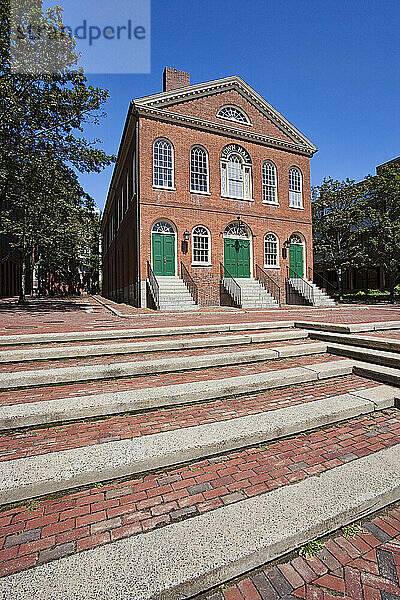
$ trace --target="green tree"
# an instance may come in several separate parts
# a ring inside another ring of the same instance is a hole
[[[360,228],[363,245],[363,254],[368,265],[380,265],[384,267],[390,292],[390,301],[395,302],[395,287],[400,275],[400,164],[389,164],[379,168],[376,176],[368,175],[363,183],[363,201],[362,206],[364,218]]]
[[[83,172],[98,172],[115,160],[98,147],[99,140],[86,140],[82,133],[85,124],[98,124],[103,114],[102,107],[108,97],[108,91],[88,85],[82,70],[77,69],[78,56],[75,50],[75,41],[66,35],[57,47],[46,46],[30,48],[33,52],[17,55],[21,72],[15,72],[15,65],[12,61],[11,50],[15,51],[15,41],[12,35],[10,15],[10,0],[3,0],[0,7],[0,195],[3,199],[0,209],[0,232],[11,235],[12,244],[19,253],[22,269],[20,301],[25,301],[25,266],[37,249],[46,247],[54,240],[63,214],[59,203],[70,203],[71,213],[78,221],[83,215],[76,207],[86,195],[77,185],[72,169]],[[62,10],[58,7],[42,11],[38,2],[33,9],[31,3],[20,0],[18,18],[22,28],[34,21],[44,30],[62,31]],[[67,237],[57,240],[67,245]],[[68,186],[72,186],[72,192],[67,194]],[[52,214],[51,227],[47,217]],[[49,68],[56,70],[49,74]]]
[[[362,218],[360,203],[362,189],[351,180],[340,181],[325,177],[322,184],[313,188],[313,197],[312,208],[313,220],[314,252],[321,257],[322,261],[337,273],[339,299],[343,293],[343,273],[346,268],[354,264],[359,254],[358,226]]]

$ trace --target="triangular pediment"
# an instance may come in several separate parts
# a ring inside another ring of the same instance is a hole
[[[234,76],[186,87],[168,92],[164,92],[134,100],[134,105],[139,108],[156,109],[164,111],[169,114],[178,114],[189,118],[200,119],[218,124],[222,124],[238,130],[249,131],[302,146],[312,154],[317,150],[314,144],[267,102],[252,88],[238,76]],[[227,105],[238,106],[249,118],[250,124],[240,123],[217,117],[218,108]]]

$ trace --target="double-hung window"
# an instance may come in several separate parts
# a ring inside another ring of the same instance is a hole
[[[271,204],[278,204],[277,191],[277,177],[275,164],[270,161],[265,161],[262,166],[262,180],[263,202]]]
[[[192,237],[193,255],[193,264],[204,265],[210,264],[210,234],[207,228],[203,226],[198,226],[193,229]]]
[[[154,142],[153,163],[153,185],[156,187],[168,188],[172,189],[174,186],[174,178],[173,151],[172,144],[167,140],[159,139]]]
[[[190,169],[190,188],[192,192],[200,192],[207,193],[209,189],[208,156],[206,150],[201,147],[197,146],[192,148],[190,158],[191,158]]]
[[[289,171],[289,206],[295,208],[303,208],[302,189],[302,175],[300,170],[296,167],[292,167]]]

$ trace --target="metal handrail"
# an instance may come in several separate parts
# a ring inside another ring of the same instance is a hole
[[[273,278],[266,273],[257,263],[256,266],[256,279],[260,281],[260,282],[266,290],[277,302],[280,307],[280,286],[275,282]]]
[[[220,262],[220,273],[221,281],[227,292],[232,298],[237,307],[241,307],[242,302],[241,295],[241,287],[229,272],[225,266]]]
[[[322,288],[325,286],[326,288],[330,287],[335,292],[333,293],[337,293],[337,285],[334,284],[330,282],[324,277],[320,274],[315,272],[313,268],[309,266],[308,268],[310,281],[313,281],[317,286]],[[316,282],[315,279],[319,279]],[[320,279],[322,283],[319,282]]]
[[[148,282],[154,301],[157,308],[158,309],[160,308],[159,293],[159,285],[154,274],[154,273],[148,260],[147,263]]]
[[[198,305],[198,287],[197,285],[188,271],[182,261],[180,262],[181,270],[181,276],[187,288],[191,294],[196,305],[197,303]]]
[[[292,284],[291,284],[294,289],[300,293],[303,297],[313,305],[314,305],[315,296],[314,289],[311,283],[309,282],[297,273],[289,266],[287,266],[287,282],[291,283],[291,279],[295,279],[299,281],[299,288],[297,288]]]

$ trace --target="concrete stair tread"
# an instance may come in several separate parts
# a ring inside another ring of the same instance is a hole
[[[58,598],[73,598],[77,600],[105,600],[109,598],[134,598],[138,600],[162,600],[168,598],[184,600],[283,555],[305,543],[335,530],[339,527],[355,521],[370,511],[375,511],[400,498],[400,472],[397,468],[400,458],[400,446],[397,445],[332,469],[319,475],[279,489],[143,534],[121,540],[55,561],[0,579],[0,590],[4,597],[14,597],[20,600],[54,600]]]
[[[297,278],[291,278],[287,280],[297,292],[301,296],[311,303],[310,296],[302,293],[302,282],[306,281],[309,286],[313,289],[313,300],[312,304],[315,306],[335,306],[335,301],[327,294],[312,282],[310,280]]]
[[[352,346],[359,346],[369,348],[374,348],[378,350],[396,352],[400,352],[400,339],[383,337],[366,336],[353,334],[349,335],[339,333],[325,332],[311,332],[309,336],[313,339],[317,339],[339,344],[344,344]]]
[[[328,343],[327,350],[331,353],[349,357],[360,361],[373,363],[377,365],[382,365],[390,367],[400,368],[400,352],[393,352],[385,350],[379,350],[375,348],[371,348],[333,343]]]
[[[72,382],[96,380],[134,376],[164,372],[173,372],[234,364],[242,364],[250,362],[262,362],[267,360],[279,358],[279,353],[272,348],[267,349],[254,349],[196,356],[191,356],[172,358],[165,357],[160,359],[129,361],[116,363],[85,366],[59,367],[47,369],[20,371],[9,373],[0,373],[0,389],[11,389]],[[326,352],[326,345],[323,341],[312,344],[300,344],[301,347],[290,346],[292,355],[322,353]]]
[[[52,343],[57,342],[61,343],[81,341],[133,338],[180,335],[189,335],[199,333],[210,333],[258,329],[290,329],[294,328],[294,320],[290,321],[235,323],[228,323],[184,326],[139,328],[133,329],[113,329],[89,331],[79,331],[62,333],[22,334],[4,335],[0,336],[0,346],[14,345]]]
[[[264,288],[258,280],[251,278],[237,278],[237,282],[241,289],[241,308],[277,308],[278,304],[274,297]]]
[[[169,406],[199,402],[261,391],[351,374],[355,362],[347,359],[322,363],[314,363],[305,367],[295,367],[262,373],[203,381],[135,389],[136,390],[99,394],[94,394],[4,406],[0,406],[0,430],[33,426],[85,418],[140,411]],[[288,349],[284,347],[275,351],[283,356],[288,354]]]
[[[158,276],[157,281],[159,288],[159,309],[163,311],[173,310],[184,311],[196,310],[199,308],[196,304],[191,294],[185,284],[183,280],[176,276]]]
[[[316,400],[306,403],[241,417],[122,440],[92,445],[16,459],[3,462],[0,477],[0,504],[6,504],[99,482],[149,471],[201,459],[218,454],[277,439],[348,419],[375,411],[379,402],[390,400],[392,407],[397,393],[384,386],[383,392],[378,385],[373,391],[364,389],[347,394]]]

